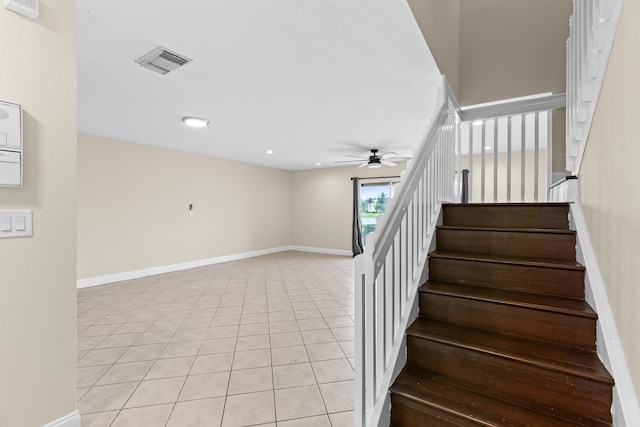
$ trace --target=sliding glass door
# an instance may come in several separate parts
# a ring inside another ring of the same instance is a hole
[[[360,191],[360,212],[362,227],[363,242],[366,247],[367,235],[376,230],[377,220],[378,216],[384,213],[386,209],[388,199],[393,197],[395,184],[399,182],[398,178],[385,179],[377,178],[372,179],[362,179]]]

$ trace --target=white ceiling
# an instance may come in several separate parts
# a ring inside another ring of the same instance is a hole
[[[440,74],[405,0],[252,0],[191,0],[182,2],[163,0],[78,0],[78,124],[79,132],[288,170],[312,169],[318,161],[325,167],[334,166],[333,161],[347,160],[345,154],[366,155],[370,147],[410,156],[435,107],[435,93],[440,81]],[[139,67],[133,60],[161,45],[194,61],[167,75],[161,75]],[[206,117],[212,122],[206,129],[186,128],[180,119],[187,115]]]

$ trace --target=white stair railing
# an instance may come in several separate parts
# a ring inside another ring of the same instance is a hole
[[[466,107],[461,110],[460,140],[455,152],[460,153],[457,171],[468,170],[468,202],[490,203],[531,202],[544,202],[548,200],[547,189],[552,183],[552,110],[566,107],[566,95],[562,94],[546,95],[546,94],[508,100],[483,105]]]
[[[574,7],[573,14],[570,19],[570,35],[567,41],[567,59],[566,76],[567,98],[566,153],[566,169],[574,175],[578,174],[605,72],[622,8],[623,0],[573,0]]]
[[[404,336],[410,320],[412,311],[441,207],[442,201],[454,201],[454,181],[455,147],[459,118],[459,108],[444,78],[436,112],[420,144],[402,177],[400,189],[390,201],[385,214],[379,217],[377,231],[369,235],[365,252],[356,258],[355,269],[356,281],[355,312],[356,316],[355,329],[355,426],[377,426],[384,417],[385,408],[388,416],[389,388],[397,375],[396,364],[404,348]]]
[[[356,427],[388,425],[389,388],[398,373],[403,357],[405,331],[414,314],[413,310],[443,201],[459,201],[461,173],[455,174],[464,168],[462,144],[472,142],[469,152],[473,155],[473,136],[463,141],[465,132],[474,134],[460,122],[482,120],[479,141],[500,133],[500,118],[506,117],[510,148],[528,137],[514,137],[513,128],[517,115],[524,124],[528,113],[533,113],[536,135],[550,130],[550,117],[546,128],[539,128],[542,111],[561,107],[522,109],[522,106],[512,105],[513,111],[496,111],[492,114],[472,109],[461,111],[445,81],[442,88],[437,110],[420,145],[403,176],[400,190],[390,202],[386,213],[379,217],[377,231],[369,235],[366,252],[356,258],[355,269],[356,316],[355,335],[355,408],[354,423]],[[574,0],[574,12],[570,21],[570,36],[567,41],[566,146],[566,170],[574,175],[578,173],[624,0]],[[575,179],[553,184],[548,179],[544,187],[550,186],[549,199],[555,201],[575,199],[577,192]],[[506,183],[505,202],[525,198],[522,182],[512,198],[513,183]],[[493,165],[492,193],[488,201],[499,201],[500,197],[496,187],[502,177]],[[623,408],[620,413],[631,413],[620,401],[619,396],[614,395],[614,407]],[[559,102],[566,96],[560,93],[546,99],[551,105]],[[533,200],[542,200],[541,185],[537,179],[539,191],[533,190]],[[486,157],[479,168],[485,170],[479,179],[486,184]],[[498,156],[500,151],[498,144],[493,144],[491,155]],[[487,156],[483,143],[480,156]],[[487,197],[481,194],[478,201],[486,201]],[[518,129],[521,136],[525,126]],[[493,133],[486,131],[493,127]]]
[[[630,377],[629,370],[610,307],[606,291],[579,199],[578,177],[587,142],[623,6],[624,0],[573,0],[574,9],[570,21],[570,35],[567,41],[566,85],[567,89],[566,144],[566,168],[572,175],[571,179],[559,182],[551,189],[551,201],[571,202],[571,226],[577,233],[577,258],[586,268],[586,299],[598,314],[597,335],[597,353],[615,380],[613,395],[612,413],[614,426],[627,427],[640,425],[640,406]]]

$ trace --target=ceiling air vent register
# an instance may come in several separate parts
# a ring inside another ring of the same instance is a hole
[[[39,0],[4,0],[4,5],[6,9],[16,12],[34,20],[37,20],[39,16]]]
[[[182,66],[192,62],[192,60],[186,57],[171,51],[161,46],[157,48],[139,58],[135,62],[137,63],[142,67],[161,74],[166,74]]]

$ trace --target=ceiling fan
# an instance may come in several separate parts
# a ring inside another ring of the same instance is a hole
[[[377,154],[379,150],[377,149],[371,149],[371,155],[367,157],[362,156],[348,155],[344,155],[347,157],[351,157],[359,160],[354,160],[338,161],[333,163],[353,163],[357,162],[362,163],[357,167],[361,168],[366,166],[370,168],[379,168],[383,165],[388,166],[397,166],[396,162],[390,160],[400,161],[408,159],[407,157],[399,157],[397,153],[393,152],[389,152],[382,154]]]

